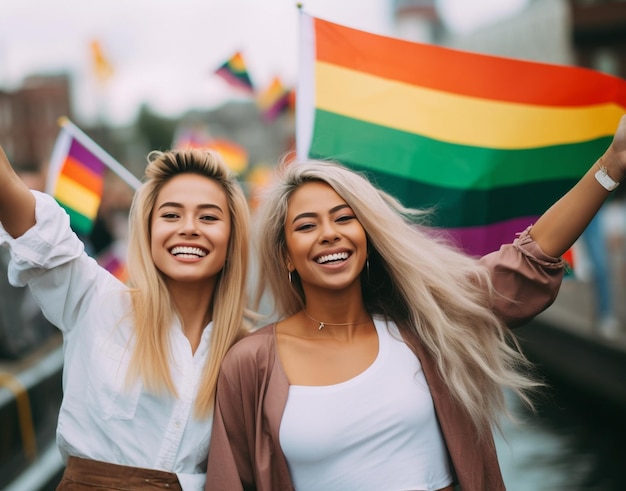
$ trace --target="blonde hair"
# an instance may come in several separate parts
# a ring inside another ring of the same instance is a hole
[[[236,179],[217,153],[207,150],[194,149],[188,150],[150,153],[143,183],[134,197],[130,211],[128,260],[129,282],[134,310],[135,342],[129,373],[130,380],[139,376],[148,390],[159,392],[165,389],[176,396],[170,370],[169,330],[176,314],[174,306],[162,275],[153,262],[150,247],[151,231],[150,226],[153,209],[160,190],[171,178],[184,173],[196,174],[212,179],[222,187],[226,195],[232,224],[226,262],[217,281],[213,298],[213,327],[211,335],[210,352],[202,377],[195,405],[196,414],[205,417],[210,415],[213,407],[216,383],[220,365],[228,349],[246,333],[244,317],[246,300],[246,281],[249,253],[249,212],[244,194]]]
[[[270,291],[277,313],[287,317],[302,309],[305,299],[296,274],[289,280],[286,264],[287,253],[284,229],[289,197],[302,184],[313,181],[327,183],[352,209],[367,234],[369,269],[360,274],[364,304],[371,314],[384,316],[393,320],[402,332],[420,340],[436,361],[439,373],[454,397],[465,408],[481,437],[488,435],[492,426],[499,427],[498,418],[502,413],[512,416],[507,412],[502,388],[509,387],[527,403],[531,404],[526,392],[540,384],[529,376],[530,364],[520,351],[515,338],[491,309],[494,293],[488,271],[474,259],[456,250],[431,228],[419,224],[426,216],[424,211],[409,209],[387,193],[376,188],[364,176],[331,162],[295,162],[279,168],[278,179],[266,193],[257,218],[257,244],[260,266],[257,304],[265,287]]]

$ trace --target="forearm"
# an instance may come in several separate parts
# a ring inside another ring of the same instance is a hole
[[[612,144],[598,161],[592,165],[588,171],[574,187],[544,213],[536,222],[530,232],[531,236],[546,254],[555,257],[559,257],[573,245],[610,194],[598,181],[595,176],[601,165],[607,168],[608,174],[613,180],[621,183],[624,179],[624,171],[626,159],[624,152],[619,150]]]
[[[0,222],[4,228],[12,237],[16,238],[22,235],[35,224],[35,199],[29,189],[22,181],[11,166],[2,148],[0,146]]]

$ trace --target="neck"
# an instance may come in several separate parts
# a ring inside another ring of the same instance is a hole
[[[331,322],[330,320],[326,321],[321,320],[314,317],[307,312],[306,308],[303,308],[303,312],[306,317],[312,321],[318,324],[318,330],[322,330],[326,326],[354,326],[359,325],[366,324],[371,322],[371,316],[366,312],[361,314],[358,318],[353,321],[341,322]]]
[[[182,326],[183,332],[190,342],[192,347],[194,353],[204,329],[213,316],[210,307],[213,295],[213,288],[170,288],[170,294],[173,302],[179,315]]]

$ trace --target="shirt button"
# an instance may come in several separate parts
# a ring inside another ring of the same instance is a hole
[[[181,424],[178,420],[177,422],[174,423],[175,428],[178,428],[176,429],[180,428]]]

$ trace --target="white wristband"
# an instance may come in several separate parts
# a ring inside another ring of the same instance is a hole
[[[608,174],[606,167],[600,166],[600,170],[595,173],[595,177],[598,182],[609,192],[614,190],[620,183],[611,178]]]

